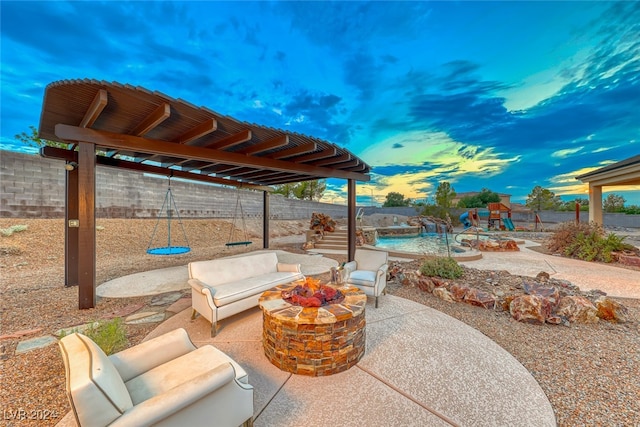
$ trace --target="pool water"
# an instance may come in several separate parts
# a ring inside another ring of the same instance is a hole
[[[464,249],[457,246],[453,235],[449,234],[448,235],[435,233],[424,233],[417,237],[378,237],[375,247],[385,249],[392,251],[398,251],[414,253],[425,253],[432,254],[447,255],[447,238],[449,243],[451,253],[455,253],[464,252]]]

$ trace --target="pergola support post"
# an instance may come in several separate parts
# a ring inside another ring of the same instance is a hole
[[[65,223],[64,227],[65,233],[65,287],[77,286],[79,282],[78,277],[78,268],[79,240],[77,222],[78,224],[78,205],[79,201],[78,192],[78,171],[76,162],[66,162],[66,165],[71,165],[71,170],[65,168]]]
[[[263,191],[263,248],[268,250],[269,246],[269,233],[270,233],[269,229],[270,207],[270,195],[268,191]]]
[[[95,200],[96,178],[96,166],[95,145],[91,143],[79,142],[78,147],[78,195],[78,272],[79,294],[79,309],[95,308],[96,303],[96,253]]]
[[[356,181],[352,179],[349,179],[347,189],[348,187],[348,192],[347,196],[348,204],[347,203],[348,215],[348,261],[352,261],[355,259],[356,237]]]

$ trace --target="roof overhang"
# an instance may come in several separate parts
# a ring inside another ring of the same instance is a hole
[[[312,137],[240,121],[217,113],[204,107],[197,107],[184,101],[138,87],[92,80],[67,80],[52,83],[46,87],[39,129],[39,138],[66,143],[68,148],[58,149],[47,147],[40,151],[42,156],[73,161],[75,148],[78,142],[93,143],[98,151],[97,164],[214,183],[260,189],[265,189],[273,185],[326,178],[340,178],[358,181],[370,181],[370,167],[355,155],[335,144]]]
[[[621,161],[576,177],[577,179],[594,186],[640,185],[640,155],[638,155]]]

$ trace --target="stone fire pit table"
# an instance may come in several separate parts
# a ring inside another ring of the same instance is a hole
[[[262,294],[259,300],[259,305],[263,312],[263,343],[265,354],[271,363],[282,370],[296,374],[315,376],[326,376],[345,371],[357,363],[365,353],[365,313],[366,295],[355,286],[335,286],[346,296],[340,304],[331,304],[320,307],[303,307],[290,304],[282,298],[282,291],[289,291],[300,283],[293,283],[276,287]]]

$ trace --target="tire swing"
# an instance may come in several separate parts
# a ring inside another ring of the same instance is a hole
[[[230,231],[229,237],[227,243],[224,245],[228,247],[243,245],[246,246],[254,242],[248,240],[245,220],[240,194],[240,189],[238,186],[237,191],[237,196],[236,203],[233,220]],[[244,235],[244,241],[232,241],[233,238],[236,222],[238,215],[238,210],[239,210],[242,223],[242,228]]]
[[[171,190],[170,184],[171,176],[169,176],[169,182],[167,191],[162,206],[147,249],[147,253],[151,255],[177,255],[190,252],[190,249],[186,234]],[[159,247],[152,247],[160,221],[163,217],[167,219],[167,246]],[[172,230],[171,225],[174,212],[180,226],[186,246],[172,246]],[[166,212],[166,217],[161,216]]]

